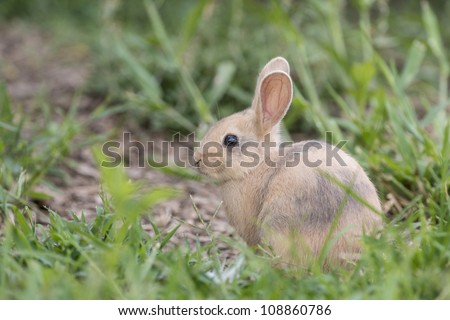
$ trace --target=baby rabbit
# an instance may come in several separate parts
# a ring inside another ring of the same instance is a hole
[[[330,243],[324,264],[334,265],[343,263],[360,252],[360,236],[381,226],[381,208],[376,189],[358,163],[345,152],[323,142],[307,141],[293,144],[280,141],[280,122],[290,106],[293,90],[288,61],[281,57],[277,57],[268,62],[259,75],[252,104],[250,108],[222,119],[210,128],[194,154],[195,165],[200,172],[216,180],[219,186],[229,222],[249,245],[269,245],[282,262],[304,265],[318,258],[325,244]]]

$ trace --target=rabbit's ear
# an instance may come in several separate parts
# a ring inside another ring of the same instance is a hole
[[[267,74],[258,85],[256,94],[255,95],[253,108],[254,108],[257,119],[256,120],[261,133],[264,135],[271,131],[272,128],[279,123],[286,113],[292,101],[292,91],[293,93],[291,77],[283,71],[274,71],[274,72]]]
[[[282,57],[276,57],[269,61],[264,67],[259,75],[258,84],[261,84],[263,79],[270,73],[278,71],[280,71],[284,72],[289,75],[290,73],[290,68],[288,63],[286,59]]]
[[[260,96],[259,98],[260,89],[262,82],[266,77],[269,73],[278,72],[283,72],[289,75],[290,74],[290,70],[288,62],[282,57],[276,57],[271,60],[264,66],[259,75],[257,81],[255,93],[252,104],[253,108],[254,107],[258,104],[259,100]]]

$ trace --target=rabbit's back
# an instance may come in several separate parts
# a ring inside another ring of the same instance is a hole
[[[357,162],[343,151],[319,141],[305,141],[294,145],[285,151],[285,156],[279,160],[277,174],[272,176],[266,189],[260,214],[261,222],[260,238],[276,247],[275,251],[282,255],[293,242],[297,248],[302,243],[308,247],[299,251],[305,253],[309,250],[311,255],[316,256],[324,245],[331,226],[335,228],[333,233],[336,237],[334,249],[331,250],[331,254],[354,253],[359,251],[359,240],[362,233],[370,231],[380,226],[382,222],[380,215],[381,207],[376,190],[372,183]]]
[[[355,224],[365,219],[382,220],[375,212],[381,210],[379,199],[375,188],[360,165],[351,157],[343,151],[335,147],[319,141],[306,141],[294,144],[284,152],[285,156],[280,158],[275,168],[269,168],[267,183],[262,200],[264,204],[263,209],[270,212],[282,211],[274,214],[280,216],[285,214],[290,216],[291,222],[296,225],[300,223],[318,227],[330,224],[340,211],[342,219],[354,219]],[[274,201],[279,204],[270,208],[270,204]],[[280,221],[288,219],[284,216]]]

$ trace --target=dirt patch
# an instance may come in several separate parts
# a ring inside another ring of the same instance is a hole
[[[9,94],[13,100],[27,106],[37,101],[39,97],[44,97],[51,102],[54,107],[68,108],[73,98],[73,94],[83,86],[90,73],[89,62],[90,55],[89,48],[81,43],[70,44],[56,46],[52,40],[52,35],[44,32],[35,26],[16,22],[12,24],[0,26],[1,39],[0,40],[1,74],[7,84]],[[87,96],[80,103],[81,109],[92,104]]]
[[[34,26],[18,23],[0,26],[0,54],[1,62],[0,73],[7,84],[7,89],[14,104],[22,106],[39,121],[39,101],[47,101],[53,108],[55,121],[60,120],[62,114],[69,109],[76,93],[84,87],[92,73],[90,49],[82,43],[74,43],[68,46],[55,46],[51,35]],[[232,228],[227,222],[223,211],[220,207],[220,198],[214,185],[201,182],[187,180],[167,175],[155,169],[131,166],[127,171],[130,178],[145,181],[148,186],[165,185],[174,187],[181,191],[181,196],[158,205],[152,213],[155,224],[164,230],[169,230],[181,223],[183,224],[172,239],[172,244],[178,245],[187,241],[193,248],[197,240],[204,245],[212,240],[203,223],[210,224],[208,231],[214,234],[236,237]],[[37,213],[38,221],[44,223],[48,222],[48,212],[43,208],[48,208],[66,217],[70,217],[70,211],[80,216],[82,212],[89,220],[96,215],[96,207],[101,205],[99,177],[99,172],[89,148],[73,150],[67,161],[57,167],[64,172],[65,179],[49,177],[47,183],[39,185],[36,189],[51,195],[51,199],[40,203],[43,210]],[[141,130],[137,127],[129,128],[116,116],[96,121],[94,125],[88,127],[84,135],[75,139],[81,140],[93,133],[100,134],[115,131],[121,136],[121,132]],[[77,121],[84,124],[91,113],[100,103],[99,99],[84,94],[80,99],[77,112]],[[223,258],[231,258],[236,252],[225,244],[219,243]],[[153,230],[147,219],[143,219],[144,228],[152,234]],[[145,136],[144,132],[138,132],[137,136]],[[194,210],[193,202],[198,209],[198,213]],[[165,139],[159,134],[159,139]]]

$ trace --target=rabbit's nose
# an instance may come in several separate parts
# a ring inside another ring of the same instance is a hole
[[[197,151],[194,154],[193,158],[194,160],[194,165],[195,167],[199,167],[200,165],[201,159],[202,161],[203,154],[201,152]]]

